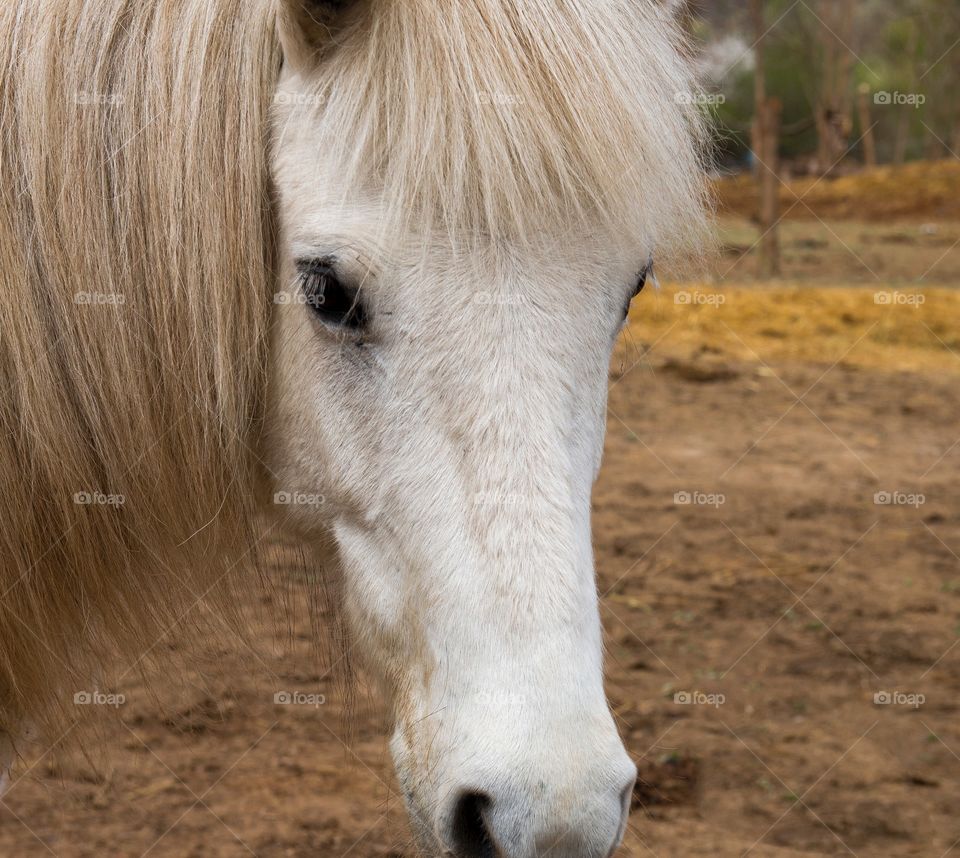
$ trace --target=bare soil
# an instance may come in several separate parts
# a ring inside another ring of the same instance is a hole
[[[705,350],[660,330],[657,344],[638,321],[612,362],[607,456],[595,495],[595,544],[608,648],[608,690],[626,742],[642,770],[624,856],[960,855],[960,396],[952,351],[942,351],[942,370],[855,365],[843,352],[857,347],[854,335],[842,348],[831,339],[818,359]],[[59,764],[49,755],[31,761],[0,806],[0,856],[370,856],[414,858],[386,747],[384,709],[366,692],[345,693],[313,655],[306,611],[292,609],[289,634],[275,635],[270,604],[259,604],[250,647],[238,641],[208,653],[219,668],[208,676],[173,672],[152,696],[135,679],[116,689],[127,697],[106,726],[108,760]],[[326,695],[318,705],[274,703],[278,691]],[[302,592],[316,583],[300,575],[290,585]],[[893,504],[874,502],[877,492],[896,493]]]

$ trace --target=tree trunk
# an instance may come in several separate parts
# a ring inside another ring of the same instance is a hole
[[[870,109],[870,89],[868,84],[862,84],[858,91],[858,111],[865,167],[872,168],[877,165],[876,146]]]
[[[754,83],[755,109],[754,118],[751,129],[752,135],[752,148],[757,161],[762,160],[763,144],[763,135],[761,117],[762,113],[761,109],[766,100],[765,62],[763,38],[764,32],[764,17],[763,0],[751,0],[751,12],[755,37],[754,54],[755,62]],[[758,164],[757,169],[758,175],[762,168]]]
[[[761,256],[761,276],[765,278],[777,278],[781,274],[779,232],[780,204],[779,206],[780,170],[779,148],[782,105],[778,99],[768,98],[762,106],[760,122],[763,145],[763,166],[760,178],[761,185],[760,204]]]
[[[852,125],[852,100],[851,81],[855,58],[848,47],[853,37],[853,25],[854,7],[852,0],[822,0],[818,5],[819,30],[822,55],[822,75],[817,105],[815,111],[818,136],[818,154],[819,168],[822,173],[827,173],[844,157]]]
[[[820,103],[815,110],[815,121],[817,132],[817,172],[823,174],[828,171],[832,163],[832,154],[833,148],[831,140],[830,109],[826,106]]]
[[[893,163],[897,165],[901,165],[905,163],[907,153],[910,119],[910,108],[904,105],[900,105],[896,108],[898,111],[898,116],[893,156]]]
[[[761,254],[760,275],[767,278],[779,276],[780,270],[779,226],[779,122],[781,106],[778,100],[768,98],[766,91],[764,52],[765,25],[763,0],[751,0],[751,12],[755,38],[755,115],[753,125],[753,146],[760,189],[759,225],[761,230],[760,247]]]
[[[926,137],[924,151],[924,157],[928,160],[937,160],[945,156],[945,148],[943,142],[932,127],[928,125],[926,129]]]

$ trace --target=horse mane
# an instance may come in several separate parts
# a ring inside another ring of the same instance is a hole
[[[315,52],[315,67],[289,81],[292,91],[280,94],[279,134],[310,130],[310,144],[337,168],[338,183],[349,193],[366,186],[380,197],[384,228],[408,235],[411,225],[422,235],[424,225],[469,253],[473,238],[511,245],[557,242],[588,227],[600,243],[625,238],[643,260],[651,250],[661,259],[701,258],[708,242],[703,161],[704,125],[684,40],[670,11],[654,0],[459,0],[447,3],[369,0]],[[298,111],[312,112],[314,121],[283,122]]]
[[[226,583],[253,551],[257,431],[264,383],[266,331],[274,247],[266,145],[269,107],[280,63],[270,0],[177,0],[97,0],[8,0],[0,10],[0,361],[3,389],[0,399],[0,551],[0,730],[21,737],[25,726],[49,743],[71,728],[85,707],[74,706],[74,694],[92,691],[113,655],[127,671],[159,648],[167,631],[195,625],[204,604],[218,620],[232,611]]]
[[[317,49],[314,99],[273,97],[281,68],[275,5],[286,0],[7,0],[0,8],[0,357],[4,389],[0,401],[0,548],[0,731],[16,737],[27,723],[48,742],[71,730],[78,714],[73,695],[92,689],[113,657],[128,671],[156,649],[167,632],[196,624],[203,604],[216,619],[233,617],[238,601],[227,584],[257,556],[256,490],[263,472],[257,455],[265,386],[269,308],[277,271],[274,205],[269,170],[271,116],[283,135],[292,110],[317,110],[316,150],[339,162],[344,185],[380,188],[387,224],[436,224],[456,242],[468,237],[527,244],[593,223],[637,244],[638,256],[697,253],[705,232],[699,120],[680,40],[665,10],[652,0],[366,0]]]

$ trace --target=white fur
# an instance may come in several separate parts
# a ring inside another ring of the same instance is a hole
[[[499,795],[519,794],[514,811],[535,814],[521,825],[503,801],[504,827],[522,856],[554,835],[579,813],[584,816],[556,856],[606,855],[590,846],[593,825],[607,850],[620,822],[620,796],[635,772],[619,743],[603,694],[600,634],[590,541],[590,492],[602,452],[607,365],[639,260],[610,260],[572,241],[546,259],[452,258],[438,247],[425,264],[413,250],[409,258],[384,260],[364,240],[364,219],[375,215],[360,201],[353,216],[338,205],[328,216],[322,194],[298,181],[310,152],[287,140],[276,168],[287,214],[284,247],[336,255],[361,273],[374,327],[362,347],[313,318],[309,309],[294,301],[278,306],[269,444],[279,490],[324,494],[323,514],[304,506],[298,526],[322,539],[328,527],[336,537],[347,588],[347,611],[371,665],[380,668],[398,717],[393,749],[400,778],[428,846],[454,791],[473,788]]]
[[[430,82],[394,87],[419,104],[373,103],[338,84],[330,67],[348,75],[356,32],[347,31],[325,65],[289,64],[280,83],[274,134],[274,178],[280,194],[283,299],[276,306],[266,448],[276,490],[325,496],[324,506],[291,509],[298,530],[324,544],[333,534],[350,623],[370,664],[381,675],[397,719],[392,750],[419,841],[431,856],[457,847],[451,825],[459,795],[478,791],[490,797],[484,824],[504,857],[605,858],[619,840],[635,770],[618,737],[603,691],[601,634],[591,546],[590,495],[602,455],[608,362],[639,272],[661,241],[679,246],[703,224],[695,145],[675,88],[688,85],[661,12],[642,2],[630,17],[623,3],[579,0],[587,55],[577,94],[610,101],[570,108],[580,117],[620,116],[617,127],[563,125],[566,106],[530,104],[558,80],[515,80],[526,101],[508,104],[499,118],[446,100],[430,104]],[[341,278],[358,284],[372,323],[360,338],[328,326],[297,298],[297,258],[335,258]],[[485,79],[516,70],[518,45],[482,45]],[[625,52],[625,33],[614,33],[617,15],[648,40],[635,50],[654,59],[646,70]],[[523,4],[473,0],[450,8],[486,7],[490,18],[524,15]],[[567,42],[537,47],[557,57],[577,44],[571,24],[557,12],[554,24]],[[383,134],[408,140],[398,155],[373,138],[384,115]],[[620,161],[627,128],[645,139],[631,141],[634,170]],[[453,21],[447,34],[452,55],[465,49]],[[432,110],[437,120],[414,141],[410,118],[429,123]],[[449,197],[436,206],[424,203],[424,190]],[[470,142],[482,121],[496,134]],[[433,136],[441,128],[464,137],[453,141]],[[525,11],[547,16],[549,8],[537,1]],[[684,206],[692,233],[679,235]],[[438,78],[450,72],[438,57]],[[471,165],[470,150],[486,159]],[[442,177],[456,184],[437,191]]]

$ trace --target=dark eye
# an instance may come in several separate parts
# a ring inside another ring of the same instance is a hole
[[[624,312],[624,318],[628,317],[631,301],[643,291],[648,279],[653,277],[653,260],[651,256],[647,264],[639,274],[633,293],[628,300]]]
[[[634,297],[640,294],[643,290],[649,277],[653,277],[653,259],[651,255],[645,268],[640,272],[633,296]]]
[[[301,290],[305,303],[317,316],[330,325],[352,329],[360,329],[366,322],[366,314],[357,288],[345,284],[339,279],[331,259],[309,259],[297,261],[297,266]]]

